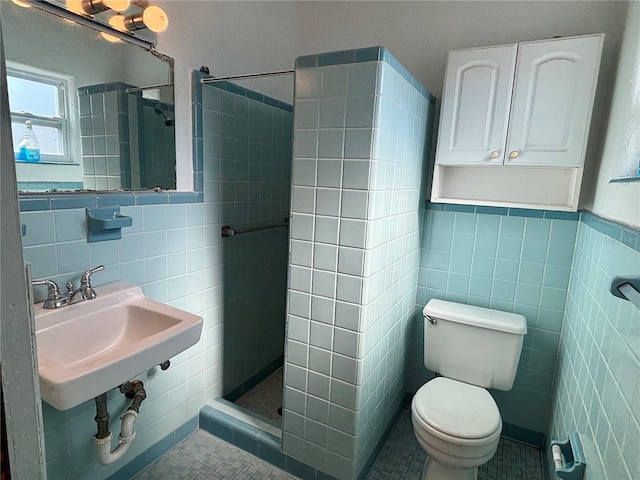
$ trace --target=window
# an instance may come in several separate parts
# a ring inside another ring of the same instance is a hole
[[[54,162],[71,162],[69,139],[69,107],[67,101],[69,89],[69,79],[53,73],[36,71],[31,69],[8,66],[7,71],[7,79],[13,139],[14,152],[18,152],[18,146],[23,137],[25,129],[25,121],[30,120],[40,148],[41,161]]]

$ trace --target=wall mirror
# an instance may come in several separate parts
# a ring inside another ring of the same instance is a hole
[[[137,45],[111,37],[86,26],[74,23],[33,6],[26,8],[4,1],[2,7],[4,41],[18,185],[19,192],[98,191],[142,190],[153,189],[172,190],[176,188],[175,143],[173,93],[173,60]],[[26,122],[32,123],[40,151],[40,158],[37,162],[20,155],[19,146],[26,132]],[[165,85],[157,88],[145,87]]]

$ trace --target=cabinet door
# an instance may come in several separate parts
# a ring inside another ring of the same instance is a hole
[[[506,139],[506,132],[517,48],[516,44],[495,47],[453,51],[448,53],[437,147],[436,162],[444,164],[494,163],[503,164]]]
[[[508,134],[506,164],[561,166],[579,166],[583,164],[597,80],[603,39],[603,35],[587,36],[536,42],[521,43],[519,48]]]

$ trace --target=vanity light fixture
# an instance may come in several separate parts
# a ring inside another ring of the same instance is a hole
[[[168,19],[166,13],[160,7],[154,6],[147,6],[142,12],[135,14],[126,17],[120,14],[115,14],[109,19],[108,24],[116,30],[127,33],[146,28],[154,32],[158,33],[166,30],[168,23]],[[114,36],[103,32],[101,34],[107,41],[115,43],[121,40]]]
[[[71,11],[83,15],[96,15],[96,14],[111,10],[117,12],[124,12],[130,5],[130,0],[66,0],[66,7]]]
[[[123,19],[123,25],[126,31],[130,32],[141,29],[146,28],[156,33],[159,33],[165,31],[168,25],[168,18],[166,12],[161,8],[154,5],[149,5],[141,12],[128,16]]]
[[[168,25],[168,18],[164,10],[156,6],[148,6],[142,11],[133,15],[125,16],[120,14],[116,14],[109,19],[108,24],[113,28],[122,32],[131,32],[142,29],[147,28],[155,33],[159,33],[165,31]],[[102,35],[107,39],[106,34]]]
[[[104,37],[108,40],[113,42],[117,40],[121,40],[138,45],[148,50],[153,50],[154,43],[148,40],[143,36],[134,35],[125,28],[117,28],[107,23],[108,15],[97,15],[93,16],[88,14],[82,9],[82,5],[89,0],[16,0],[20,2],[27,4],[36,9],[44,11],[59,17],[69,22],[79,24],[99,32]],[[116,8],[122,8],[125,1],[130,7],[133,2],[129,0],[102,0],[102,3],[111,5]],[[124,18],[122,14],[116,12],[111,8],[112,16]],[[136,2],[131,9],[135,8],[141,8]],[[100,0],[92,0],[94,6]]]

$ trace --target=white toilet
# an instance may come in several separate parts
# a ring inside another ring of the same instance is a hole
[[[501,417],[497,406],[486,388],[511,390],[516,373],[524,336],[527,330],[526,319],[521,315],[440,300],[431,299],[424,308],[424,363],[427,368],[441,375],[428,382],[417,391],[412,402],[412,423],[417,440],[429,455],[423,471],[422,480],[477,480],[478,467],[491,459],[497,449],[502,427]]]

